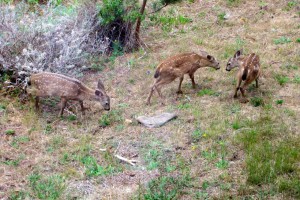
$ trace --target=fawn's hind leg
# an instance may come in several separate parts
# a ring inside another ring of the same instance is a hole
[[[59,117],[61,117],[63,114],[64,108],[66,107],[67,99],[63,98],[61,98],[61,108],[59,113]]]
[[[178,89],[177,94],[182,94],[183,93],[181,89],[181,85],[184,78],[184,76],[180,77],[180,79]]]
[[[37,95],[35,98],[35,108],[37,112],[39,109],[39,97]]]

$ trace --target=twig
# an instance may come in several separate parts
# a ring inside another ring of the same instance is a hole
[[[114,158],[115,157],[121,160],[122,161],[123,161],[133,166],[135,166],[138,161],[137,160],[129,159],[126,158],[116,154],[114,154]],[[108,151],[105,149],[98,149],[103,152]]]
[[[135,166],[135,164],[139,161],[135,160],[130,160],[119,155],[114,155],[115,157],[123,161],[128,163],[133,166]]]
[[[155,13],[159,11],[168,5],[167,2],[166,4],[156,10],[152,12],[146,14],[149,15]]]

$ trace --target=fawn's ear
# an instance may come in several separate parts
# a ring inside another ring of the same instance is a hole
[[[213,59],[213,56],[209,55],[207,55],[207,59],[210,61],[214,60]]]
[[[235,58],[237,58],[241,56],[243,52],[243,49],[238,50],[235,54],[234,57]]]
[[[95,95],[98,96],[103,96],[104,95],[103,92],[97,89],[95,91]]]
[[[103,82],[99,79],[98,82],[97,89],[104,90],[104,86]]]

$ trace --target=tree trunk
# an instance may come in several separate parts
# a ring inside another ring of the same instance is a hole
[[[142,16],[144,13],[147,2],[147,0],[143,0],[143,1],[140,11],[140,16],[137,20],[136,27],[134,35],[135,41],[135,48],[138,48],[139,47],[141,42],[140,39],[140,28],[141,24]]]

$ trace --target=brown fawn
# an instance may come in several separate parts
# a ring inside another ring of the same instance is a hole
[[[61,98],[61,108],[58,116],[62,116],[65,107],[68,100],[76,100],[80,102],[81,110],[84,115],[86,109],[83,105],[83,100],[91,100],[100,102],[105,110],[110,110],[110,97],[106,94],[103,83],[99,79],[97,89],[93,90],[86,86],[81,82],[79,80],[75,79],[59,74],[53,73],[44,72],[40,73],[31,75],[26,91],[34,96],[35,96],[35,106],[38,111],[39,107],[39,97],[57,96]]]
[[[161,103],[164,104],[163,99],[161,92],[162,86],[170,83],[179,77],[180,78],[179,83],[177,94],[182,94],[181,87],[182,82],[185,74],[189,74],[189,76],[192,82],[192,87],[196,89],[196,84],[194,78],[194,74],[196,70],[202,67],[211,67],[216,69],[220,69],[219,62],[212,56],[203,51],[201,55],[194,53],[184,53],[180,54],[170,57],[159,64],[154,75],[155,82],[151,89],[150,93],[147,99],[147,103],[149,106],[151,98],[153,94],[154,90],[156,90],[158,94],[161,99]]]
[[[237,85],[235,89],[234,98],[237,98],[237,94],[240,89],[243,98],[241,102],[243,103],[247,103],[249,101],[246,97],[245,92],[246,88],[249,84],[255,80],[256,82],[256,86],[258,89],[258,79],[261,74],[260,65],[260,61],[259,56],[254,53],[252,53],[246,56],[242,56],[242,50],[238,50],[234,55],[233,57],[229,59],[228,64],[227,62],[226,70],[229,71],[234,68],[237,67],[239,68],[237,75]],[[243,86],[241,88],[241,84],[244,80]]]

